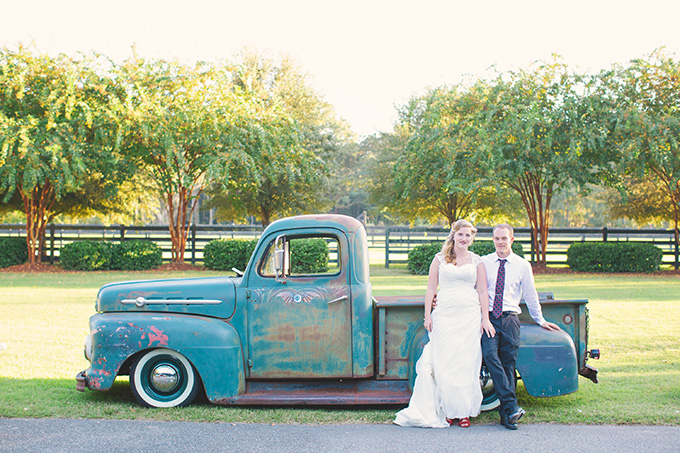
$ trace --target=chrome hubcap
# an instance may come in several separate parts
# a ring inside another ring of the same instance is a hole
[[[490,376],[489,372],[484,368],[483,368],[481,373],[480,374],[480,385],[484,394],[488,393],[489,391],[493,389],[493,381]]]
[[[160,391],[165,392],[170,392],[178,386],[179,380],[179,374],[177,369],[167,364],[161,364],[153,369],[151,376],[151,384]]]

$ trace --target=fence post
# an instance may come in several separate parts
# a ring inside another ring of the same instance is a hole
[[[603,226],[602,232],[603,242],[607,242],[608,236],[608,230],[606,226],[604,228]]]
[[[192,265],[195,265],[196,261],[196,224],[192,224],[191,227],[191,261]]]
[[[674,240],[675,258],[674,267],[677,271],[680,267],[680,259],[679,261],[680,255],[680,246],[674,231],[672,238],[673,242]]]
[[[389,226],[385,228],[385,268],[389,268],[389,254],[390,230]]]
[[[55,241],[55,226],[53,222],[51,225],[50,223],[50,257],[49,262],[50,264],[54,264]]]
[[[535,264],[535,251],[534,234],[533,229],[531,229],[530,234],[530,260],[532,264]]]
[[[120,243],[123,243],[125,238],[125,226],[122,224],[119,225],[120,237]]]

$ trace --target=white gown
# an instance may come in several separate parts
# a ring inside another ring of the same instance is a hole
[[[439,289],[437,295],[437,307],[432,313],[433,328],[429,335],[430,340],[425,346],[422,354],[416,365],[416,378],[413,393],[408,407],[398,412],[394,423],[403,426],[442,428],[450,426],[445,418],[453,419],[480,415],[482,395],[479,378],[482,356],[480,341],[481,337],[481,315],[479,299],[475,288],[477,273],[477,267],[481,261],[479,255],[471,254],[471,263],[458,267],[446,262],[441,255],[436,255],[440,261],[439,274]]]

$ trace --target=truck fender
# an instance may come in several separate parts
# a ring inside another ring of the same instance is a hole
[[[198,373],[203,383],[206,395],[210,401],[245,393],[245,376],[242,349],[237,331],[228,323],[222,320],[190,315],[162,313],[131,313],[111,313],[95,315],[90,319],[92,351],[91,367],[85,372],[87,387],[93,390],[108,390],[112,385],[117,375],[125,373],[132,357],[151,349],[162,348],[174,350],[186,357]]]
[[[427,331],[424,327],[420,327],[414,336],[409,348],[408,361],[408,387],[410,391],[413,391],[417,372],[416,369],[417,362],[421,356],[425,346],[429,341],[429,336]]]
[[[520,375],[529,394],[535,397],[549,397],[567,394],[578,390],[578,376],[577,355],[572,338],[564,331],[549,331],[537,325],[527,324],[522,324],[520,335],[520,346],[517,359],[516,368]]]

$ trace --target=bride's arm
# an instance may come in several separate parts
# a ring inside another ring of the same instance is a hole
[[[484,263],[480,262],[477,266],[477,277],[476,288],[478,295],[481,309],[482,321],[481,326],[482,332],[485,332],[490,337],[495,337],[495,330],[489,319],[489,304],[486,269]]]
[[[432,321],[431,317],[432,307],[432,303],[438,287],[438,279],[440,262],[438,257],[435,256],[431,264],[428,276],[428,284],[425,298],[424,321],[424,326],[428,332],[432,331]]]

